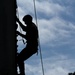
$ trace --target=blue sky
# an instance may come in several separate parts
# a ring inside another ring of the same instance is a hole
[[[75,11],[75,0],[35,0],[36,2],[36,6],[38,22],[39,37],[41,46],[42,53],[44,66],[45,74],[46,75],[68,75],[69,72],[74,72],[75,70],[75,63],[74,65],[75,61],[75,13],[74,15]],[[36,54],[32,56],[32,57],[25,61],[26,69],[26,74],[29,75],[42,75],[41,64],[40,60],[40,56],[38,53],[38,57]],[[33,20],[34,24],[35,22],[35,17],[33,4],[33,0],[17,0],[19,14],[19,18],[22,23],[23,23],[22,18],[24,15],[28,14],[32,15],[34,19]],[[25,46],[22,41],[20,41],[18,42],[19,48],[18,46],[19,52],[25,47]],[[18,40],[22,39],[21,38],[19,35]]]

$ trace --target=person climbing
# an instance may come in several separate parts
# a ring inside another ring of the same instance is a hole
[[[23,18],[23,20],[26,25],[25,27],[21,22],[20,22],[18,18],[17,17],[17,21],[24,32],[26,32],[26,35],[23,34],[17,31],[17,34],[26,39],[26,43],[27,43],[25,48],[18,54],[17,58],[17,62],[20,69],[20,75],[25,75],[24,70],[24,61],[26,60],[34,54],[37,53],[38,49],[38,31],[37,27],[32,21],[32,16],[30,15],[25,15]]]

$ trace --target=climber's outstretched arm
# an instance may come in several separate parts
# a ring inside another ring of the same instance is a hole
[[[24,38],[26,39],[26,35],[19,33],[21,32],[16,31],[17,35],[19,35]]]
[[[22,24],[18,18],[16,16],[16,20],[19,24],[23,30],[24,31],[26,31],[26,27]]]

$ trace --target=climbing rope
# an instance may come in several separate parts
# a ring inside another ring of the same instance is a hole
[[[42,66],[42,71],[43,75],[45,75],[44,72],[44,68],[43,64],[42,53],[40,44],[40,40],[38,36],[38,41],[40,53],[41,64]],[[36,7],[35,0],[33,0],[34,5],[34,9],[36,22],[37,28],[38,26],[37,18]]]

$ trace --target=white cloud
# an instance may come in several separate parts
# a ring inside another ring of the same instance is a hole
[[[36,5],[37,9],[36,7],[37,11],[38,12],[39,12],[43,13],[48,16],[51,15],[55,15],[59,14],[60,11],[64,11],[66,9],[64,7],[56,3],[55,5],[55,3],[51,3],[47,1],[38,2],[37,0]]]
[[[75,64],[74,65],[75,61],[73,59],[69,59],[69,58],[63,55],[56,55],[58,56],[51,57],[44,59],[43,63],[44,61],[44,69],[45,75],[50,75],[48,74],[55,75],[68,75],[68,73],[73,71]],[[42,75],[42,72],[40,63],[39,63],[36,65],[32,64],[34,65],[26,64],[26,74],[28,75],[32,74],[31,75],[33,74],[34,75],[36,74],[37,75],[39,74]]]
[[[67,42],[69,39],[69,43],[72,37],[73,37],[72,33],[74,33],[75,35],[74,31],[75,33],[75,25],[71,24],[73,23],[67,22],[58,17],[56,17],[49,20],[43,19],[38,20],[39,26],[40,39],[43,45],[44,44],[48,43],[48,42],[52,43],[54,41],[58,42],[56,41],[60,42],[59,41],[63,42]],[[67,41],[67,39],[68,39],[68,40]],[[52,41],[52,42],[51,42],[51,41]]]
[[[69,21],[67,21],[63,19],[59,16],[61,13],[66,14],[64,13],[68,14],[68,12],[70,9],[66,9],[69,7],[70,8],[70,5],[69,5],[68,4],[66,8],[65,5],[63,7],[62,3],[63,5],[63,0],[62,2],[58,0],[56,1],[50,0],[50,2],[48,1],[41,1],[37,0],[36,3],[37,14],[37,18],[39,15],[41,16],[40,20],[39,18],[38,18],[38,22],[39,34],[41,44],[47,46],[47,45],[51,46],[64,45],[62,44],[68,45],[66,44],[71,44],[75,43],[72,41],[75,41],[74,39],[75,31],[75,25]],[[23,16],[29,13],[30,14],[34,14],[33,1],[27,0],[18,0],[19,10],[20,18],[19,16],[20,20],[21,20]],[[43,19],[42,17],[44,16],[45,16]],[[69,12],[70,14],[72,13],[70,12]],[[43,13],[45,15],[42,15]],[[49,16],[53,15],[52,16],[52,17]],[[47,17],[49,18],[47,19],[48,18],[44,18]],[[34,21],[35,23],[35,18]],[[23,23],[22,20],[21,22]],[[41,13],[42,13],[41,15],[40,14]]]
[[[64,12],[65,11],[65,7],[60,5],[60,4],[51,2],[51,3],[47,1],[35,1],[36,4],[36,11],[37,11],[37,15],[39,15],[38,13],[42,13],[41,15],[42,15],[42,18],[45,15],[46,16],[48,17],[48,16],[56,16],[59,15],[60,12]],[[33,1],[30,1],[30,0],[22,0],[20,1],[20,0],[18,0],[19,13],[20,12],[20,15],[24,16],[23,15],[26,15],[26,14],[33,14],[34,15],[34,4]],[[44,15],[42,15],[43,13]],[[41,17],[41,16],[40,16]]]
[[[60,45],[65,45],[68,46],[68,44],[72,45],[74,46],[70,46],[72,47],[70,48],[74,50],[75,48],[74,44],[75,44],[74,40],[75,41],[74,37],[75,39],[75,24],[70,21],[66,20],[67,19],[65,18],[69,16],[74,17],[74,14],[72,14],[73,12],[73,8],[71,7],[72,3],[74,3],[75,1],[73,0],[74,1],[66,0],[67,1],[61,0],[50,0],[46,1],[42,0],[36,0],[36,6],[38,21],[39,34],[41,42],[41,45],[45,45],[45,47],[48,47],[48,45],[53,47],[54,50],[54,46],[56,46],[60,47]],[[53,57],[53,56],[48,58],[44,58],[44,65],[45,71],[45,75],[68,75],[68,73],[74,71],[75,69],[75,60],[73,59],[71,59],[64,55],[62,55],[54,54],[57,55]],[[31,14],[34,18],[34,14],[33,1],[31,0],[32,1],[28,0],[16,0],[18,1],[19,11],[19,16],[20,20],[21,20],[23,16],[27,14]],[[29,75],[42,75],[41,67],[40,63],[36,64],[27,64],[26,62],[26,74]],[[19,44],[22,48],[23,43],[21,42],[19,42]],[[47,55],[46,53],[43,55]],[[63,50],[65,53],[64,49],[64,47]],[[68,18],[69,20],[70,18],[70,17]],[[57,52],[56,48],[54,51],[56,50]],[[40,16],[41,18],[38,17]],[[35,23],[35,18],[34,21]],[[35,63],[35,58],[34,61]],[[40,14],[41,12],[41,16]],[[65,16],[63,16],[64,14]],[[65,46],[61,46],[63,47]],[[37,61],[39,61],[38,59]],[[43,52],[44,54],[44,51]]]
[[[33,2],[29,0],[17,0],[17,2],[19,10],[21,13],[18,14],[25,16],[24,15],[31,13],[35,12],[34,11],[33,4]],[[21,9],[20,10],[20,8],[21,8]]]

